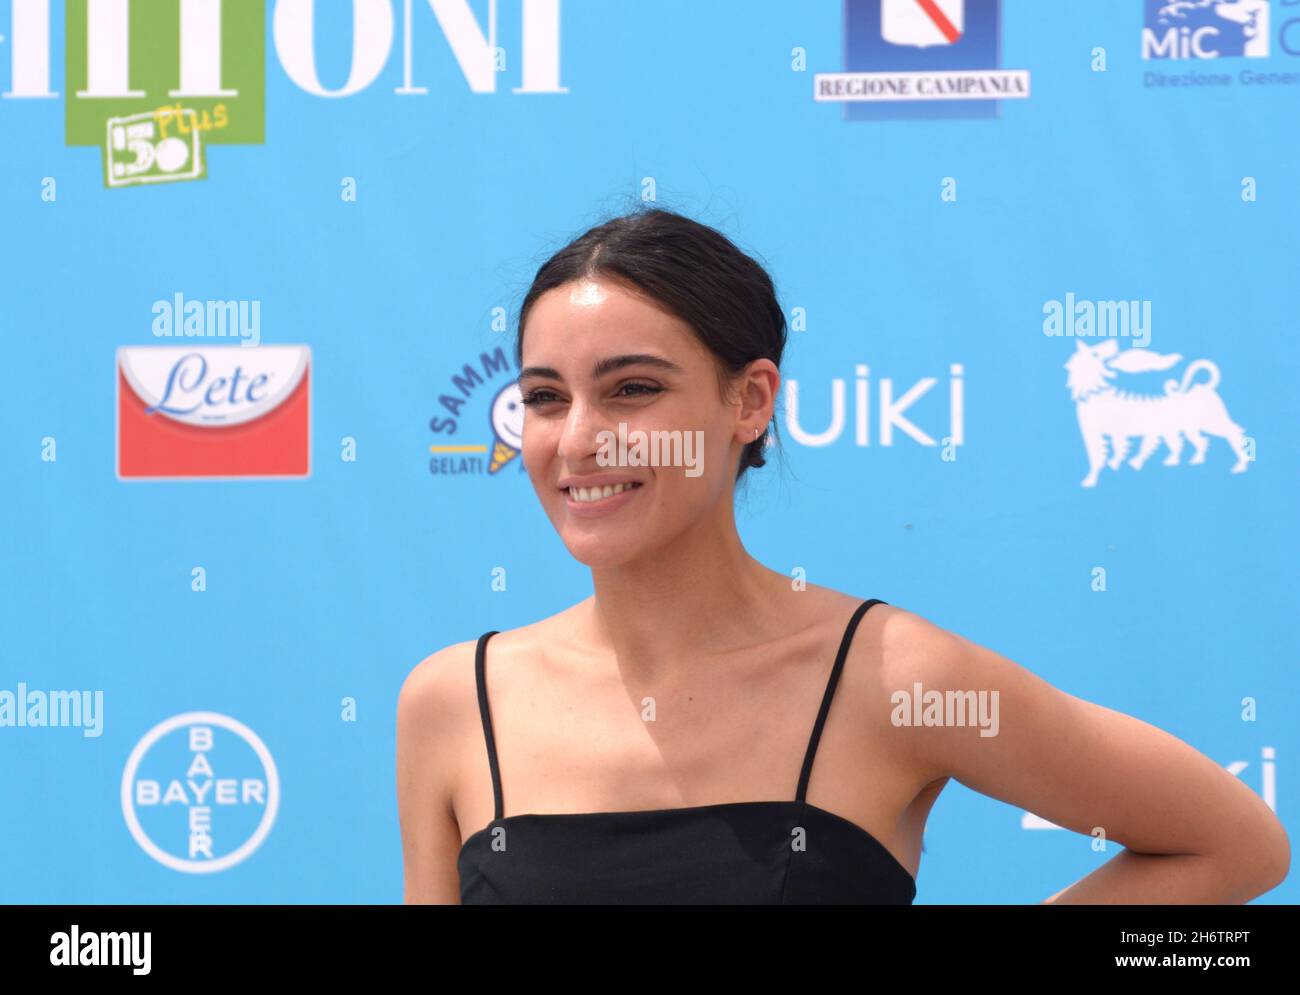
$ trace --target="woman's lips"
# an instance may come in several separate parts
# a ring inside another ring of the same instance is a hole
[[[619,492],[595,501],[581,501],[574,499],[569,490],[564,490],[566,507],[570,513],[576,517],[589,518],[601,517],[613,513],[631,501],[644,486],[639,483],[635,483]]]

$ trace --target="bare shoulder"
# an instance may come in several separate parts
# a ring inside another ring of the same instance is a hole
[[[447,645],[422,659],[409,671],[399,691],[396,709],[396,745],[398,766],[405,774],[404,783],[414,787],[425,797],[432,794],[439,809],[451,812],[453,796],[465,755],[481,741],[475,662],[478,637]],[[492,642],[494,658],[498,648],[496,635]]]
[[[869,620],[877,639],[881,674],[893,684],[923,676],[949,672],[954,668],[960,670],[972,651],[979,648],[961,635],[944,628],[918,613],[894,604],[883,603],[873,607],[864,620],[864,626]]]
[[[469,714],[478,722],[475,659],[479,637],[445,646],[418,662],[407,675],[399,694],[399,720],[402,713],[422,724],[454,724]],[[559,641],[578,605],[541,620],[511,629],[495,630],[489,642],[493,677],[499,679],[513,660],[529,657],[535,651]]]
[[[474,693],[473,659],[475,640],[455,643],[427,656],[410,670],[399,692],[396,713],[396,789],[403,851],[404,899],[407,903],[455,904],[460,896],[456,862],[460,836],[453,809],[452,797],[466,737],[467,722]]]
[[[969,678],[990,681],[1000,684],[1028,674],[1024,668],[959,634],[945,628],[916,612],[891,603],[881,603],[873,607],[862,620],[859,630],[862,635],[855,639],[855,649],[872,656],[881,681],[890,687],[911,689],[918,680],[927,687],[956,687]]]
[[[874,606],[863,620],[860,646],[855,639],[855,651],[868,656],[877,711],[890,717],[883,725],[894,742],[924,768],[928,777],[939,778],[971,773],[963,761],[999,733],[999,704],[1012,703],[1018,712],[1033,711],[1041,718],[1063,715],[1074,699],[1015,662],[911,610],[887,603]]]
[[[861,618],[850,645],[849,661],[860,660],[859,670],[866,670],[894,683],[899,679],[915,676],[918,668],[933,670],[959,665],[965,654],[976,647],[962,637],[943,628],[918,614],[896,605],[881,601],[871,606]],[[818,591],[822,599],[821,616],[837,627],[868,599],[825,588]]]
[[[477,639],[451,644],[427,656],[414,666],[405,679],[398,696],[399,725],[404,719],[412,719],[422,726],[443,725],[454,716],[467,688],[473,689],[474,683],[473,663]]]
[[[951,774],[920,749],[913,736],[899,735],[890,720],[898,691],[912,692],[919,681],[924,687],[951,686],[968,666],[973,644],[917,613],[886,601],[873,604],[861,617],[851,641],[842,678],[860,713],[866,717],[865,728],[876,736],[877,745],[889,748],[896,762],[913,761],[912,768],[922,784]],[[849,616],[868,599],[841,594],[839,602],[829,609],[838,619]]]
[[[589,607],[590,598],[556,613],[526,624],[496,632],[490,639],[488,651],[488,678],[497,686],[507,689],[525,676],[519,671],[537,672],[545,660],[577,656],[583,649],[583,644],[575,635],[576,624],[582,612]]]
[[[421,660],[408,673],[399,691],[396,709],[396,755],[400,801],[404,810],[413,807],[412,799],[418,797],[419,805],[446,817],[452,814],[452,799],[461,755],[468,738],[476,700],[474,657],[477,640],[468,640],[446,646]]]

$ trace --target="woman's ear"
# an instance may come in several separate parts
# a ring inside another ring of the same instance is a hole
[[[743,444],[749,444],[756,441],[756,434],[761,435],[771,421],[774,413],[775,403],[781,380],[778,367],[770,359],[759,359],[750,363],[739,377],[739,388],[740,398],[738,416],[741,425],[738,429],[738,435]]]

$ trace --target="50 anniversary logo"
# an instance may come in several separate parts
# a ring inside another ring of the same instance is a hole
[[[51,5],[49,0],[10,0],[7,42],[10,48],[11,78],[4,99],[64,99],[66,144],[102,147],[104,184],[110,188],[207,177],[206,145],[263,143],[265,131],[265,0],[68,0],[64,9],[65,76],[63,93],[53,89],[51,75]],[[328,88],[319,79],[316,57],[316,0],[275,0],[271,36],[280,67],[291,83],[318,98],[345,98],[371,86],[387,64],[401,29],[403,82],[392,92],[407,96],[429,93],[415,82],[415,58],[433,48],[434,27],[441,31],[472,93],[493,93],[507,60],[497,41],[497,4],[489,4],[485,32],[468,0],[401,0],[399,27],[392,0],[351,0],[352,39],[349,74],[343,86]],[[559,82],[560,0],[519,0],[521,39],[517,93],[565,93]]]

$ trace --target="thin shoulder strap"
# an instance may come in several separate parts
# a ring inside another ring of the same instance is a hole
[[[879,599],[869,599],[857,607],[846,628],[828,682],[807,749],[798,785],[796,801],[804,802],[816,752],[837,684],[855,631],[861,618],[873,605],[884,602]]]
[[[503,809],[501,781],[488,701],[485,673],[486,646],[489,638],[500,630],[492,630],[483,634],[477,642],[475,665],[478,702],[487,750],[494,795],[494,822],[501,819]]]

